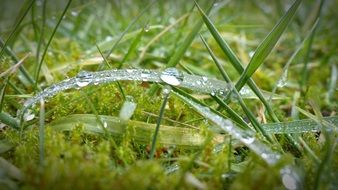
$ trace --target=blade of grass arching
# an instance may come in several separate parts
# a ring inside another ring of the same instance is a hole
[[[180,45],[175,52],[170,58],[166,66],[166,68],[173,67],[175,67],[179,62],[188,48],[189,48],[191,44],[200,30],[203,24],[203,20],[199,20],[193,27],[191,31],[185,38],[185,39],[181,45],[180,43]],[[159,86],[155,85],[153,85],[149,90],[149,94],[152,95],[158,90]],[[208,9],[208,10],[206,14],[209,14],[213,6],[213,2]]]
[[[271,31],[257,48],[248,65],[242,74],[239,80],[236,84],[236,89],[239,90],[245,85],[248,80],[255,72],[264,61],[271,52],[284,32],[287,26],[288,26],[296,12],[301,2],[301,0],[296,0],[293,4],[289,9],[278,22]]]
[[[205,24],[216,41],[224,53],[228,58],[230,62],[235,69],[240,75],[244,70],[244,69],[239,59],[238,58],[227,43],[225,42],[216,28],[209,18],[199,6],[197,4],[197,7],[202,17]],[[248,83],[249,86],[261,101],[265,107],[271,119],[277,122],[279,121],[277,117],[274,113],[271,107],[265,99],[264,96],[260,90],[251,78],[249,78]],[[226,99],[226,101],[228,101],[230,97],[230,93],[228,93],[228,95]]]
[[[99,115],[102,121],[107,123],[107,129],[110,134],[115,137],[120,138],[125,132],[128,127],[133,131],[130,135],[137,142],[144,143],[148,143],[150,138],[151,139],[156,128],[156,124],[152,124],[144,122],[132,120],[128,120],[126,123],[122,122],[120,118],[112,116]],[[179,146],[192,148],[201,146],[205,139],[200,133],[200,131],[196,129],[161,125],[161,129],[158,136],[157,140],[157,144],[170,145],[175,145]],[[99,124],[98,124],[96,116],[93,114],[75,114],[60,118],[59,118],[51,122],[49,126],[56,130],[65,131],[73,130],[78,124],[82,124],[86,133],[99,134],[105,133],[104,132]],[[223,141],[224,135],[215,135],[214,141],[219,143]]]
[[[203,43],[207,49],[210,55],[214,61],[224,79],[227,82],[231,85],[231,89],[233,89],[235,93],[239,103],[245,113],[254,127],[256,131],[261,133],[269,142],[277,142],[272,140],[274,139],[268,135],[261,126],[254,115],[246,105],[243,100],[239,93],[233,85],[231,80],[221,65],[218,61],[212,50],[210,48],[207,43],[201,35],[200,36],[200,37]],[[226,105],[225,103],[223,104],[219,104],[225,106]]]
[[[152,141],[151,148],[149,156],[150,159],[153,159],[155,153],[156,147],[157,135],[158,137],[159,130],[161,123],[163,115],[164,115],[165,107],[167,104],[168,99],[170,94],[171,88],[170,86],[165,86],[163,90],[163,92],[164,98],[161,106],[160,109],[159,115],[157,119],[155,132],[154,133]]]
[[[113,69],[112,68],[105,56],[103,54],[98,45],[96,43],[96,46],[101,56],[108,67],[109,69]],[[124,100],[126,100],[126,96],[122,87],[119,81],[117,81],[117,84],[120,91]]]
[[[118,66],[118,69],[122,68],[122,67],[124,63],[132,53],[136,50],[137,46],[141,41],[141,39],[145,31],[145,29],[143,29],[136,37],[132,42],[128,49],[127,53],[125,55],[121,61]]]
[[[312,33],[311,34],[309,41],[307,45],[306,51],[304,59],[304,65],[302,71],[302,75],[300,83],[300,86],[303,92],[305,92],[305,86],[306,86],[309,75],[308,68],[308,64],[310,56],[312,46],[316,32],[317,28],[318,28],[319,24],[317,24],[314,29]],[[321,0],[319,6],[318,12],[316,14],[317,22],[319,22],[320,24],[321,20],[322,8],[325,1],[326,0]]]
[[[275,93],[277,89],[279,84],[285,84],[287,79],[287,73],[290,66],[292,62],[296,56],[303,47],[305,43],[309,38],[311,34],[312,34],[318,23],[318,19],[314,24],[313,26],[309,32],[298,46],[291,56],[288,60],[284,67],[282,71],[282,73],[280,77],[275,85],[269,98],[269,102],[271,102],[272,98]]]
[[[39,61],[38,65],[36,66],[35,73],[35,81],[34,88],[36,89],[38,86],[38,81],[41,68],[45,57],[47,53],[48,49],[55,34],[68,9],[72,1],[73,0],[69,0],[62,13],[55,27],[54,28],[50,37],[43,52],[40,60]]]
[[[39,155],[40,161],[40,166],[43,166],[44,160],[44,137],[45,117],[45,103],[43,97],[40,101],[40,107],[39,124],[39,149],[40,157]]]
[[[155,0],[150,3],[135,17],[126,28],[121,34],[118,38],[117,40],[109,51],[106,56],[106,58],[109,58],[110,55],[115,49],[124,36],[128,31],[141,17],[144,13],[154,5],[157,1],[158,0]]]
[[[16,32],[23,20],[26,16],[33,5],[35,1],[36,0],[32,0],[28,2],[27,1],[27,6],[25,3],[22,7],[20,12],[24,11],[23,12],[23,13],[21,17],[20,16],[18,20],[15,24],[12,31],[11,32],[9,36],[2,46],[1,49],[0,54],[0,56],[1,58],[3,54],[5,49],[6,49],[8,44]]]

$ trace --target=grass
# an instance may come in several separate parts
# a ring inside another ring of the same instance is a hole
[[[297,0],[269,2],[265,1],[249,1],[240,3],[236,1],[148,1],[89,1],[81,3],[77,1],[6,1],[0,2],[0,101],[0,171],[1,175],[0,186],[5,189],[45,189],[56,188],[109,189],[113,188],[132,189],[336,189],[338,173],[337,140],[337,85],[336,52],[338,42],[335,36],[338,29],[335,23],[337,1],[303,1]]]

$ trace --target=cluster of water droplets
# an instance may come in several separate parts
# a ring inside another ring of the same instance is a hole
[[[45,89],[31,98],[26,101],[22,110],[20,113],[22,117],[27,109],[32,106],[38,102],[41,98],[46,99],[55,95],[60,92],[70,89],[79,89],[85,87],[89,85],[95,85],[113,82],[122,80],[131,81],[142,81],[159,83],[163,83],[172,86],[177,86],[190,89],[190,90],[198,92],[203,93],[213,94],[221,96],[226,94],[229,90],[229,86],[226,82],[214,79],[211,79],[204,76],[191,75],[180,71],[175,68],[168,68],[162,71],[158,71],[142,69],[123,69],[117,70],[117,69],[94,72],[83,71],[79,72],[76,77],[66,79]]]

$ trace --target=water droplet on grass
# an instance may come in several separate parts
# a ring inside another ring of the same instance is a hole
[[[182,72],[181,72],[175,68],[167,68],[161,73],[160,78],[162,81],[170,85],[175,86],[176,86],[180,85],[183,80],[184,77]]]
[[[35,118],[35,114],[31,112],[33,111],[31,110],[27,110],[24,114],[23,119],[24,117],[24,121],[29,121],[34,119]]]
[[[282,179],[282,182],[285,188],[289,190],[292,190],[299,189],[299,176],[295,171],[288,167],[284,168],[280,171]]]
[[[242,137],[242,142],[246,144],[250,144],[254,142],[255,141],[255,137],[252,136],[248,134],[244,134]]]
[[[72,10],[71,15],[75,17],[78,16],[78,12],[74,11],[73,12]]]
[[[144,31],[147,32],[149,32],[150,28],[149,24],[146,24],[144,27]]]
[[[280,88],[285,86],[287,83],[288,72],[286,69],[285,73],[284,71],[281,77],[278,81],[277,83],[277,87],[281,87]]]
[[[168,85],[166,85],[164,86],[162,91],[163,95],[164,96],[168,95],[171,91],[172,88]]]
[[[125,121],[129,120],[132,116],[135,110],[137,105],[134,101],[134,98],[131,96],[126,96],[126,99],[122,106],[122,108],[121,108],[119,116],[122,121]]]
[[[76,84],[78,87],[82,87],[86,86],[92,82],[93,78],[93,76],[91,72],[84,71],[80,71],[76,77]]]

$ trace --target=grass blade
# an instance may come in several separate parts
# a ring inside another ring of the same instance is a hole
[[[5,49],[6,49],[8,44],[12,38],[19,27],[23,20],[26,16],[31,8],[34,4],[35,0],[31,0],[28,4],[27,8],[25,8],[25,6],[24,4],[22,8],[23,11],[24,7],[25,9],[23,14],[18,20],[15,25],[14,28],[5,42],[2,46],[0,53],[0,57],[2,57],[3,54]]]
[[[243,100],[239,93],[234,87],[231,80],[221,65],[218,61],[216,57],[210,48],[207,43],[201,35],[200,36],[203,43],[206,47],[209,53],[217,66],[225,81],[226,81],[230,84],[232,89],[234,89],[234,91],[236,94],[236,96],[243,110],[247,116],[257,132],[260,132],[265,138],[271,142],[273,142],[272,138],[266,133],[259,123],[254,115],[246,105]],[[220,105],[226,105],[224,104],[226,103],[222,104]]]
[[[34,87],[37,88],[38,86],[38,81],[40,72],[44,59],[46,55],[51,42],[56,32],[68,9],[72,1],[73,0],[69,0],[60,17],[55,27],[54,28],[50,37],[43,52],[40,60],[39,63],[36,68],[35,73],[35,83]]]
[[[263,41],[257,48],[255,52],[248,65],[242,74],[239,80],[236,84],[236,89],[240,90],[244,85],[247,81],[264,61],[270,53],[278,41],[288,25],[295,14],[301,2],[301,0],[296,0],[293,4],[274,27],[272,30],[266,37]]]
[[[158,134],[162,119],[163,115],[164,115],[165,107],[167,104],[168,99],[170,94],[171,88],[170,86],[165,86],[163,90],[164,98],[161,106],[160,109],[159,115],[157,119],[156,128],[154,133],[152,142],[151,147],[149,158],[152,159],[153,159],[155,153],[156,147],[156,143]]]
[[[244,70],[244,69],[239,59],[238,58],[226,42],[225,42],[216,28],[209,18],[199,6],[200,5],[196,4],[205,24],[216,41],[224,53],[228,58],[230,62],[235,69],[240,75]],[[261,91],[260,90],[251,78],[249,78],[248,83],[249,86],[254,92],[264,105],[269,115],[275,122],[279,121],[277,117],[274,113],[271,107],[265,99]]]
[[[107,129],[111,134],[113,136],[119,138],[124,134],[126,129],[130,128],[132,132],[130,136],[138,142],[147,143],[152,139],[153,133],[156,128],[156,125],[134,120],[129,120],[125,123],[121,122],[120,118],[112,116],[107,116],[101,115],[99,116],[102,121],[107,123]],[[205,139],[199,132],[199,130],[189,128],[175,127],[171,126],[161,125],[161,129],[158,136],[157,141],[158,144],[167,145],[176,145],[184,147],[197,147],[202,145]],[[97,120],[96,116],[93,114],[75,114],[64,117],[58,119],[51,122],[49,126],[56,130],[65,131],[73,130],[77,124],[82,124],[85,132],[93,134],[100,134],[104,133],[104,132]],[[223,135],[215,135],[214,140],[219,142],[223,141]]]

